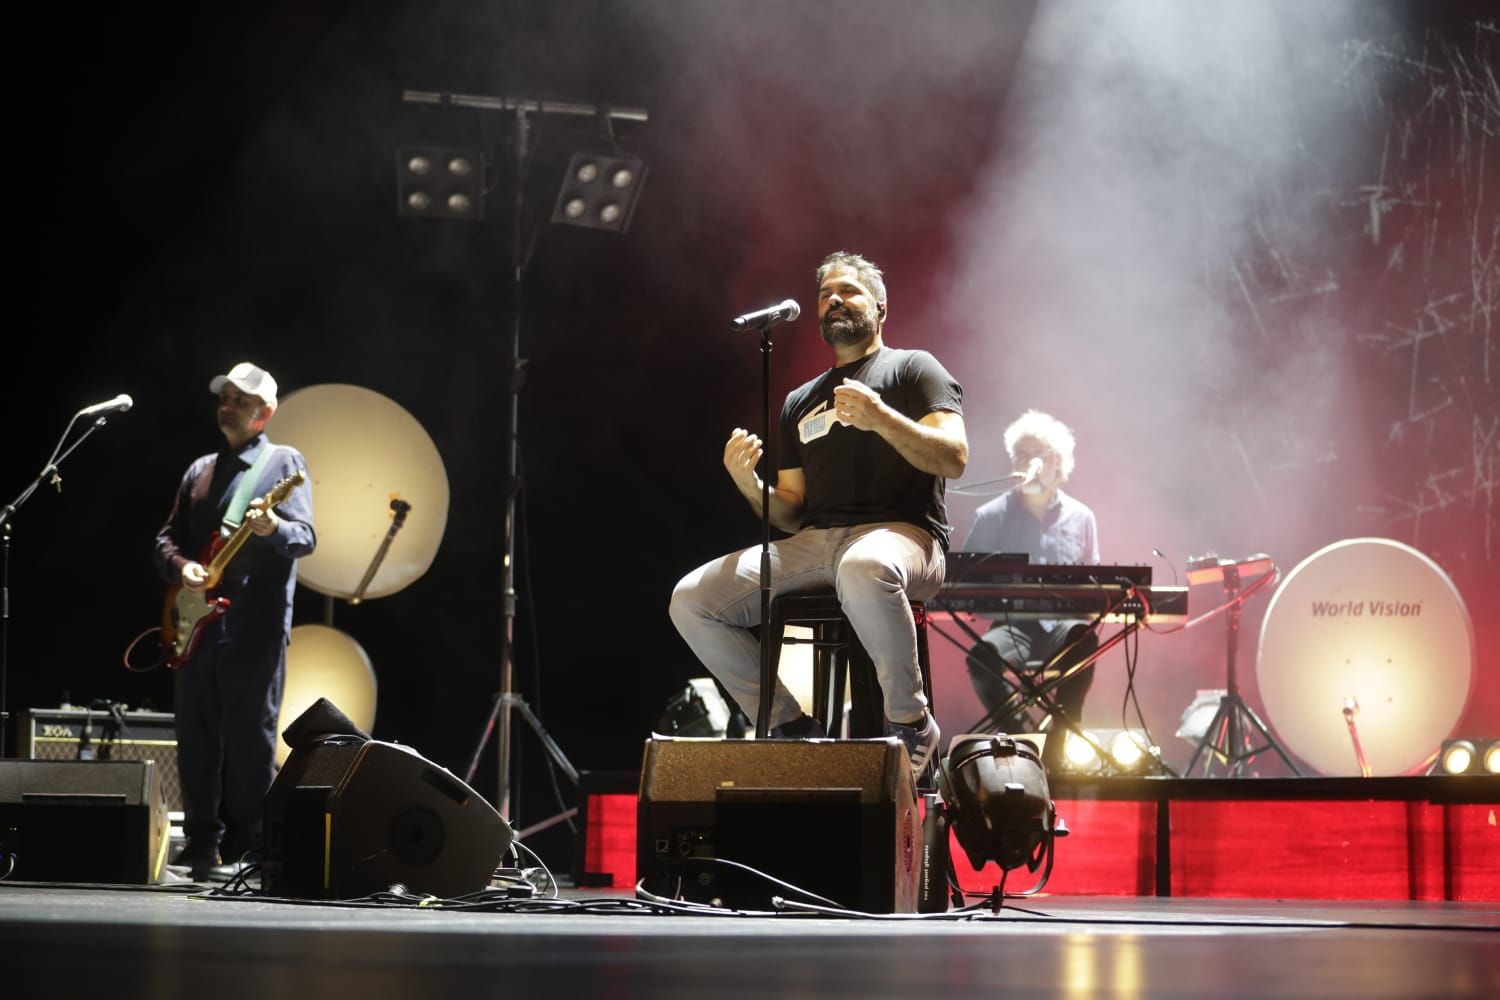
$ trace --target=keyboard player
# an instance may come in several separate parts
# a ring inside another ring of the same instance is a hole
[[[1088,506],[1061,490],[1075,466],[1075,436],[1060,420],[1038,410],[1028,410],[1006,428],[1003,440],[1016,473],[1025,477],[1015,488],[981,505],[963,547],[964,551],[1027,554],[1033,563],[1066,564],[1100,564],[1096,517]],[[997,730],[1014,733],[1035,731],[1039,720],[1046,731],[1060,736],[1046,741],[1042,758],[1049,771],[1056,771],[1061,761],[1063,728],[1056,719],[1037,720],[1021,708],[1026,704],[1007,674],[1042,660],[1050,673],[1064,669],[1093,653],[1099,643],[1085,620],[1007,620],[992,620],[990,629],[968,654],[967,667],[975,690]],[[1048,692],[1060,711],[1075,723],[1080,723],[1084,699],[1094,678],[1092,664]],[[1057,663],[1048,662],[1070,643],[1075,643]]]

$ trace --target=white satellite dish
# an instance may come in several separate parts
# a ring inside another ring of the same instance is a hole
[[[422,576],[432,564],[445,529],[450,491],[443,461],[425,430],[404,408],[377,392],[349,384],[325,384],[303,388],[286,396],[266,430],[272,440],[294,446],[306,457],[311,478],[317,548],[298,562],[299,581],[311,589],[334,598],[370,600],[396,593]],[[391,541],[372,578],[359,589],[388,536]],[[393,535],[391,527],[403,518]]]
[[[1468,703],[1474,678],[1474,636],[1468,612],[1453,582],[1433,560],[1406,544],[1385,538],[1356,538],[1333,543],[1307,557],[1285,579],[1270,603],[1262,625],[1257,669],[1259,690],[1270,722],[1284,746],[1326,776],[1361,774],[1345,706],[1352,703],[1352,720],[1372,775],[1398,775],[1421,769],[1450,735]]]

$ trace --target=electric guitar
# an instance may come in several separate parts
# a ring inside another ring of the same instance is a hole
[[[169,586],[164,604],[160,640],[165,665],[174,670],[185,664],[196,652],[205,628],[226,613],[231,603],[228,598],[216,596],[215,591],[228,564],[251,535],[250,522],[247,518],[227,538],[217,531],[199,560],[205,567],[205,586],[199,591],[180,585]],[[285,501],[304,480],[304,472],[299,469],[281,480],[262,498],[265,508],[269,509]]]

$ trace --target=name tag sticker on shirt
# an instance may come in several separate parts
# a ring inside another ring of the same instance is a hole
[[[843,423],[829,407],[829,403],[825,401],[812,413],[805,417],[798,423],[799,437],[800,443],[805,444],[822,437],[829,433],[835,424]]]
[[[830,431],[836,419],[831,411],[825,409],[820,412],[816,412],[805,417],[798,423],[799,439],[802,444],[806,444],[824,436]]]

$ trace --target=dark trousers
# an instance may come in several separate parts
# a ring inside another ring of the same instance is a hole
[[[998,731],[1010,733],[1038,732],[1041,711],[1026,696],[1027,690],[1015,677],[1020,672],[1039,685],[1047,683],[1038,662],[1046,664],[1048,674],[1069,668],[1091,655],[1098,647],[1097,636],[1088,631],[1086,622],[1062,621],[1049,630],[1036,621],[997,625],[968,654],[967,665],[972,685]],[[1043,751],[1043,762],[1049,771],[1056,771],[1061,762],[1066,736],[1066,722],[1080,723],[1085,696],[1092,685],[1094,670],[1092,664],[1046,692],[1064,718],[1052,718],[1046,727],[1048,735]],[[1055,662],[1049,661],[1070,643],[1074,644]]]
[[[275,773],[275,740],[285,676],[285,639],[279,628],[270,642],[206,641],[193,658],[178,671],[176,679],[176,725],[187,853],[207,858],[220,851],[225,861],[237,860],[247,851],[261,849],[265,795]]]

